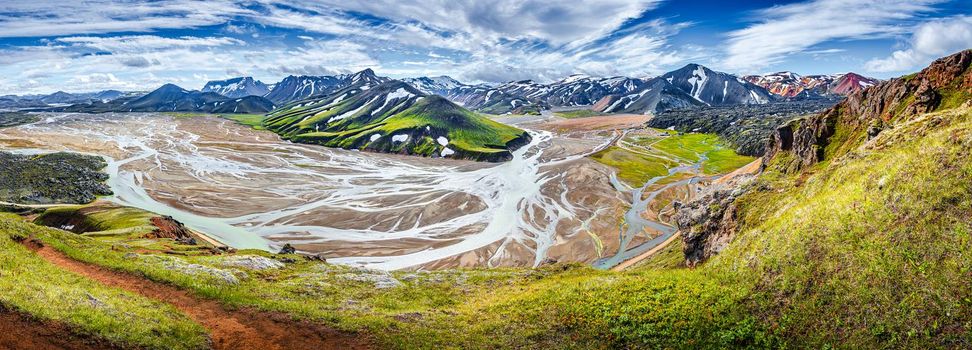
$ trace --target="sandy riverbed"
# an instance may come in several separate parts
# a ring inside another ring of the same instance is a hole
[[[309,253],[323,253],[331,261],[391,269],[423,267],[481,266],[532,266],[548,260],[589,262],[617,251],[618,224],[627,204],[609,184],[610,169],[583,156],[613,140],[612,124],[601,121],[592,126],[576,126],[568,134],[554,130],[563,126],[535,127],[534,142],[520,150],[512,162],[492,164],[347,151],[281,141],[276,135],[215,118],[176,118],[154,114],[51,115],[40,123],[0,131],[0,143],[3,147],[77,151],[108,156],[115,160],[119,191],[117,202],[184,217],[188,224],[204,226],[225,242],[261,240],[271,249],[288,242]],[[149,198],[134,199],[140,192]]]

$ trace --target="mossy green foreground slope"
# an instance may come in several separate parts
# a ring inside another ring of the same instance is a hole
[[[301,100],[282,107],[269,114],[263,122],[263,127],[291,141],[341,148],[424,156],[499,162],[512,159],[512,151],[529,143],[531,137],[525,131],[499,123],[457,105],[440,96],[424,94],[404,82],[394,80],[374,86],[355,84],[328,95]]]
[[[692,270],[653,262],[626,272],[599,271],[580,265],[556,265],[533,269],[463,269],[426,272],[380,272],[332,265],[295,256],[246,251],[220,255],[178,256],[128,248],[92,237],[36,226],[14,216],[0,216],[0,249],[4,250],[0,273],[0,305],[73,325],[80,332],[108,338],[132,347],[163,348],[172,344],[199,344],[200,331],[170,309],[72,277],[34,256],[13,240],[29,234],[75,259],[169,283],[231,306],[277,311],[369,335],[380,348],[833,348],[972,348],[972,186],[972,109],[970,102],[952,103],[952,95],[972,92],[971,51],[946,66],[917,74],[914,88],[896,79],[855,95],[825,114],[833,118],[801,120],[781,131],[765,170],[736,201],[734,240],[720,253]],[[92,314],[111,324],[131,323],[128,314],[97,309],[89,303],[64,303],[58,294],[76,295],[92,290],[110,306],[128,299],[134,314],[154,321],[116,328],[65,315]],[[857,110],[873,111],[881,123],[876,127]],[[268,259],[278,264],[239,264],[242,255],[250,261]],[[873,92],[894,90],[895,98]],[[881,103],[876,112],[866,105]]]
[[[76,329],[78,333],[97,337],[119,345],[133,347],[184,349],[203,349],[207,347],[205,330],[173,307],[123,290],[102,286],[96,282],[63,270],[39,257],[22,244],[29,236],[48,229],[28,224],[12,214],[0,213],[0,278],[0,308],[27,313],[42,321],[64,323]]]

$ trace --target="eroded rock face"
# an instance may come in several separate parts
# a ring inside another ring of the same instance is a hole
[[[914,116],[934,111],[942,105],[944,93],[972,94],[972,73],[969,68],[972,63],[972,50],[967,50],[936,60],[929,67],[914,75],[889,80],[850,95],[843,101],[825,112],[793,121],[777,129],[770,142],[764,159],[766,164],[783,151],[794,156],[777,162],[785,173],[799,171],[825,159],[825,148],[832,145],[838,151],[848,151],[875,135],[869,133],[874,125],[892,124],[896,121],[903,121]],[[841,139],[833,139],[839,134]],[[843,152],[830,152],[837,155]]]
[[[190,240],[192,237],[188,229],[180,222],[169,216],[160,216],[158,217],[153,217],[150,219],[152,223],[157,228],[150,234],[149,238],[169,238],[179,240]]]
[[[676,212],[674,219],[681,233],[684,244],[683,252],[688,266],[694,266],[705,261],[725,249],[735,236],[737,224],[736,218],[737,212],[735,200],[745,192],[755,176],[745,175],[736,178],[727,183],[710,186],[696,199],[685,204],[676,203]]]
[[[616,95],[607,95],[602,98],[591,107],[595,111],[601,112],[605,110],[620,98]]]

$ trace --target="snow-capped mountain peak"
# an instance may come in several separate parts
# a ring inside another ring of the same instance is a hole
[[[419,90],[427,94],[447,95],[448,91],[466,85],[448,76],[440,76],[436,77],[427,77],[407,78],[402,80]]]
[[[227,97],[236,98],[248,96],[265,96],[270,90],[267,85],[250,77],[238,77],[230,79],[215,81],[210,81],[203,87],[202,92],[214,92]]]
[[[661,77],[677,88],[687,93],[699,101],[710,106],[740,104],[764,104],[773,100],[771,94],[765,89],[733,75],[726,73],[714,71],[704,66],[696,64],[688,64],[682,68],[665,74]]]

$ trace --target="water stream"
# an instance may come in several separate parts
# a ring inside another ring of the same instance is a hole
[[[248,147],[246,152],[207,145],[198,134],[182,129],[168,116],[120,113],[99,115],[77,114],[52,115],[37,123],[17,127],[31,133],[53,134],[113,145],[126,156],[122,159],[108,159],[108,183],[114,194],[105,200],[173,217],[188,226],[235,248],[279,249],[279,244],[265,238],[297,233],[302,243],[336,240],[344,242],[376,242],[409,238],[437,242],[463,228],[482,226],[482,230],[461,236],[454,244],[438,245],[407,254],[380,256],[347,256],[328,259],[333,263],[354,264],[383,269],[399,269],[424,264],[501,242],[493,257],[502,256],[508,244],[519,243],[533,251],[535,266],[545,259],[547,250],[554,244],[558,222],[575,218],[578,209],[566,201],[568,188],[554,196],[540,191],[548,182],[559,184],[565,174],[549,168],[584,157],[588,153],[553,159],[542,158],[553,136],[549,131],[531,131],[532,142],[514,152],[512,161],[489,166],[470,167],[467,162],[441,162],[449,165],[429,165],[404,157],[394,157],[278,141],[271,144],[241,140],[224,142]],[[152,197],[144,186],[152,180],[150,171],[184,170],[193,180],[220,189],[253,189],[247,184],[257,179],[302,179],[259,190],[280,198],[306,198],[310,192],[314,196],[295,205],[231,217],[206,216],[171,206]],[[465,213],[442,221],[416,221],[413,226],[397,225],[390,229],[332,227],[325,224],[301,224],[300,216],[319,208],[371,213],[424,207],[443,199],[443,193],[460,193],[473,196],[483,203],[485,210]],[[52,145],[52,151],[76,151],[69,146]],[[215,120],[220,123],[235,127],[231,121]],[[387,202],[393,198],[406,197],[398,202]]]
[[[670,168],[667,175],[657,176],[650,179],[642,186],[637,188],[631,188],[618,180],[616,176],[611,176],[611,183],[620,192],[630,192],[632,200],[630,208],[626,212],[619,230],[619,238],[621,243],[617,253],[612,256],[594,261],[593,266],[600,269],[609,269],[627,260],[637,256],[657,246],[675,234],[677,228],[658,220],[646,220],[642,215],[659,194],[678,186],[694,184],[701,180],[701,164],[708,158],[704,155],[699,155],[699,160],[692,164]],[[685,171],[696,175],[695,176],[666,184],[650,192],[645,197],[643,192],[659,181]],[[629,247],[636,236],[644,232],[647,227],[661,233],[648,241],[634,247]]]

